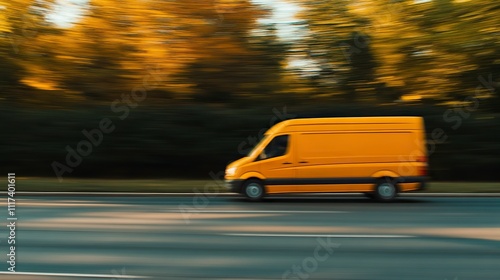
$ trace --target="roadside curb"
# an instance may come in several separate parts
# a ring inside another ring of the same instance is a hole
[[[223,192],[219,193],[146,193],[124,192],[27,192],[21,191],[14,194],[17,196],[89,196],[116,197],[192,197],[196,196],[217,197],[236,197],[240,196],[240,194]],[[500,197],[500,193],[403,193],[398,196],[403,197]],[[307,197],[315,198],[346,197],[358,197],[363,196],[363,194],[357,193],[327,193],[325,194],[297,194],[277,195],[273,197]],[[0,197],[7,197],[7,192],[0,192]]]

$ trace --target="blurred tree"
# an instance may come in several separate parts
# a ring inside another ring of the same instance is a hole
[[[23,50],[30,44],[32,39],[37,36],[38,30],[45,28],[44,13],[51,1],[17,0],[0,0],[0,59],[1,63],[0,70],[0,89],[2,93],[1,98],[18,98],[18,91],[22,85],[21,81],[23,77],[23,64],[30,59]]]
[[[161,79],[153,77],[148,86],[164,92],[172,92],[176,94],[165,96],[183,99],[193,97],[202,101],[222,101],[233,95],[250,96],[272,92],[278,86],[281,55],[282,51],[271,36],[252,36],[252,30],[258,28],[257,18],[265,12],[246,1],[228,1],[202,2],[193,0],[180,2],[168,2],[159,0],[143,1],[123,0],[119,6],[111,0],[94,0],[89,2],[82,19],[69,28],[61,28],[56,32],[46,32],[38,35],[29,48],[33,55],[38,54],[26,68],[31,81],[43,81],[47,88],[64,90],[66,96],[94,100],[111,99],[145,85],[152,68],[161,75]]]
[[[457,103],[476,93],[480,77],[494,76],[491,85],[498,85],[500,37],[500,4],[494,1],[440,0],[421,2],[410,0],[330,0],[316,1],[294,0],[302,8],[296,21],[288,24],[300,29],[300,37],[287,39],[278,38],[276,24],[261,22],[270,13],[249,0],[175,1],[154,0],[144,1],[122,0],[119,5],[111,0],[79,1],[81,17],[67,27],[47,18],[47,14],[55,13],[54,1],[14,0],[0,0],[0,57],[2,61],[0,86],[4,89],[25,86],[46,91],[38,97],[51,96],[79,101],[112,100],[141,87],[155,88],[154,96],[159,98],[194,99],[203,102],[239,101],[252,96],[268,96],[274,93],[300,93],[306,98],[326,95],[350,102],[361,101],[384,103],[401,100]],[[484,86],[477,97],[487,104],[499,103],[498,91]],[[277,4],[274,9],[283,8]]]
[[[480,73],[493,71],[498,66],[499,43],[500,22],[496,20],[500,15],[500,4],[495,1],[471,1],[463,0],[459,1],[442,0],[412,5],[406,5],[406,21],[418,29],[419,35],[411,39],[412,43],[402,50],[404,57],[399,63],[398,70],[408,72],[405,76],[406,83],[414,94],[423,98],[460,102],[467,97],[475,94],[475,88],[479,85],[478,77]],[[489,97],[485,95],[480,97]]]
[[[42,81],[50,85],[50,89],[58,89],[64,92],[64,97],[80,100],[84,99],[93,100],[107,100],[116,98],[125,93],[129,93],[134,86],[140,84],[139,77],[145,74],[144,64],[136,60],[140,51],[137,46],[145,39],[140,37],[137,29],[141,27],[144,34],[149,31],[148,26],[139,27],[140,20],[133,17],[138,13],[141,19],[154,20],[150,12],[156,12],[151,8],[147,8],[148,2],[122,1],[123,5],[117,6],[115,2],[106,0],[96,0],[88,3],[88,6],[80,7],[84,12],[81,20],[66,28],[60,28],[55,32],[42,32],[31,45],[30,50],[34,56],[38,55],[37,61],[28,67],[27,70],[33,81]],[[148,47],[146,42],[144,47]]]
[[[376,27],[371,34],[374,38],[373,46],[376,51],[376,56],[382,66],[377,70],[378,79],[388,86],[394,85],[404,92],[403,99],[412,100],[431,99],[435,101],[461,102],[467,97],[475,94],[475,89],[478,85],[478,76],[482,73],[493,73],[498,65],[499,39],[500,23],[496,18],[500,17],[499,3],[490,1],[459,1],[442,0],[417,3],[413,1],[403,1],[393,4],[389,1],[385,1],[385,10],[389,12],[386,17],[375,17]]]
[[[314,65],[305,72],[298,74],[308,77],[311,81],[317,93],[334,95],[347,94],[346,89],[356,82],[354,78],[349,79],[350,74],[354,71],[352,59],[351,47],[356,47],[350,44],[353,40],[352,35],[356,34],[359,24],[354,15],[348,11],[348,0],[328,0],[326,1],[299,1],[303,9],[298,16],[303,20],[303,24],[305,36],[299,43],[292,47],[293,53],[296,57],[303,59]]]
[[[257,23],[257,19],[265,15],[265,11],[246,1],[217,1],[215,10],[218,14],[214,21],[213,7],[197,4],[196,12],[203,22],[193,32],[193,38],[190,42],[189,47],[192,51],[192,61],[185,70],[183,76],[190,81],[194,96],[197,100],[208,102],[215,102],[256,97],[266,97],[279,89],[280,71],[285,46],[277,41],[274,27]],[[199,1],[192,1],[192,6]]]
[[[327,89],[346,95],[350,101],[366,98],[366,93],[376,92],[378,102],[391,101],[398,99],[409,101],[427,99],[438,101],[460,101],[474,93],[479,73],[498,73],[498,65],[500,21],[497,20],[500,15],[499,3],[492,1],[443,0],[439,1],[417,2],[410,0],[395,1],[391,0],[362,0],[358,1],[327,0],[323,1],[300,1],[305,9],[301,16],[307,23],[308,35],[301,48],[304,53],[312,54],[317,64],[321,64],[316,73],[325,81],[336,81]],[[324,71],[326,65],[330,71]],[[488,96],[485,90],[484,98]]]

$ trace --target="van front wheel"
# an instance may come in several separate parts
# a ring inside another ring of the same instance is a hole
[[[246,181],[242,189],[242,191],[245,196],[248,200],[255,201],[261,201],[265,194],[265,190],[263,185],[261,181],[252,179],[247,181]]]
[[[387,202],[392,201],[396,198],[398,190],[396,185],[394,184],[390,178],[385,178],[381,180],[380,180],[378,184],[376,185],[374,195],[377,200]]]

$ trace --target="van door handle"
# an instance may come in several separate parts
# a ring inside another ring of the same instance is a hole
[[[293,164],[290,162],[283,162],[285,163],[281,163],[284,164]]]
[[[301,161],[298,163],[308,163],[308,161]]]

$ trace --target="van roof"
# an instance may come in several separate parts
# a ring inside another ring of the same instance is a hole
[[[405,124],[417,126],[423,126],[423,118],[415,116],[388,116],[386,117],[340,117],[318,118],[305,118],[291,119],[283,121],[275,125],[268,130],[265,134],[272,134],[278,131],[282,131],[285,127],[295,125],[322,124],[389,124]]]

